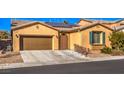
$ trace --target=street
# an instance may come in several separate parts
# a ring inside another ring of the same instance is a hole
[[[98,62],[92,62],[76,63],[65,64],[53,65],[41,66],[33,67],[17,68],[12,69],[0,70],[0,73],[3,74],[124,74],[124,59],[122,60],[112,60],[100,62],[96,61]]]

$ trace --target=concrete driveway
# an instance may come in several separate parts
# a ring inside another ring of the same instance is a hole
[[[69,50],[54,50],[56,51],[48,50],[34,50],[30,51],[20,51],[21,55],[23,59],[24,63],[36,63],[41,62],[41,64],[45,65],[56,64],[71,63],[86,62],[87,60],[84,55],[82,55],[76,52]]]

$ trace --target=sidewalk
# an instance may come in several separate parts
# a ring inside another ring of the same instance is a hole
[[[43,64],[39,62],[35,63],[18,63],[4,64],[0,64],[0,69],[6,69],[15,68],[28,67],[38,66],[42,66],[49,65],[47,64]],[[96,58],[90,58],[86,57],[87,60],[83,61],[85,60],[83,60],[76,62],[71,62],[73,63],[77,63],[90,62],[103,61],[111,60],[115,60],[124,59],[124,56],[112,56],[110,57],[104,57],[100,58],[102,57]],[[58,62],[57,64],[72,64],[70,63],[60,63]],[[56,65],[56,64],[48,64],[50,65]]]
[[[124,59],[124,56],[110,56],[108,57],[100,57],[94,58],[90,58],[90,60],[95,61],[104,61],[111,60],[115,60]]]

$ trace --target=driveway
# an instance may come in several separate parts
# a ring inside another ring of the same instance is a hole
[[[49,50],[33,50],[31,51],[20,51],[21,55],[23,59],[24,63],[35,63],[39,62],[44,65],[58,64],[69,63],[73,63],[78,62],[76,63],[81,62],[86,62],[88,59],[85,58],[85,56],[73,51],[69,50],[53,50],[55,51]]]

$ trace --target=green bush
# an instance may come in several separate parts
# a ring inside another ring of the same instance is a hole
[[[105,48],[101,49],[101,52],[107,54],[111,54],[112,53],[112,49],[108,47],[103,47]]]
[[[111,42],[112,49],[116,50],[120,50],[124,51],[124,32],[113,32],[109,37],[109,39]]]

